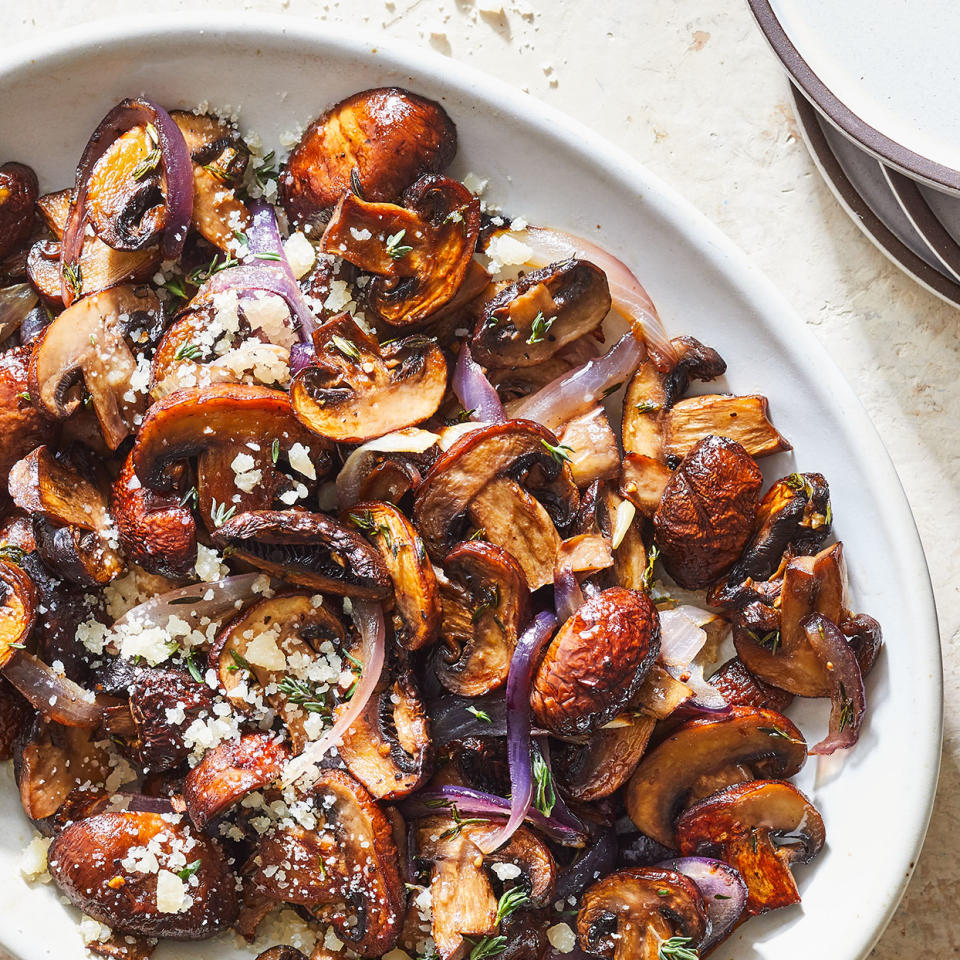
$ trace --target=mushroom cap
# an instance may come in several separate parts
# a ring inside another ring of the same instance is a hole
[[[728,714],[714,718],[695,719],[684,723],[643,758],[627,787],[626,808],[632,820],[642,832],[668,847],[675,848],[675,820],[687,804],[693,792],[719,780],[721,785],[762,776],[789,777],[798,772],[806,760],[806,743],[801,732],[788,718],[771,710],[732,706]]]
[[[556,734],[571,735],[593,732],[621,712],[638,689],[659,653],[659,619],[655,608],[646,594],[619,587],[611,587],[588,600],[561,627],[551,641],[534,676],[530,703],[537,722]]]
[[[0,452],[0,503],[7,502],[7,480],[11,467],[38,445],[47,440],[55,429],[43,416],[30,400],[22,395],[28,391],[28,366],[31,353],[29,347],[16,347],[0,354],[0,434],[4,439]]]
[[[33,626],[36,614],[36,591],[32,580],[20,566],[0,559],[0,670],[8,662],[18,647],[26,641]]]
[[[15,252],[28,240],[34,224],[35,216],[34,204],[39,192],[37,176],[32,169],[24,164],[13,162],[5,162],[0,167],[0,261]]]

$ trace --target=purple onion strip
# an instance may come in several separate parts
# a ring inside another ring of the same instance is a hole
[[[615,867],[618,846],[615,830],[609,829],[602,832],[585,851],[583,855],[579,857],[558,876],[555,896],[556,900],[565,900],[570,896],[579,896],[585,888],[600,878],[612,872]]]
[[[482,367],[474,361],[468,345],[464,343],[461,348],[452,379],[452,389],[459,399],[464,410],[469,412],[470,419],[480,422],[497,423],[503,422],[506,418],[502,403],[495,389],[490,383]]]

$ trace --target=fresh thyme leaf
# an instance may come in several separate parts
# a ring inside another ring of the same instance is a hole
[[[79,264],[69,264],[63,267],[63,274],[64,278],[73,291],[75,296],[80,296],[82,285],[82,270]]]
[[[780,630],[772,630],[762,635],[758,635],[755,631],[747,629],[745,634],[759,646],[769,649],[772,654],[776,654],[778,648],[781,640]]]
[[[412,251],[413,247],[401,244],[406,232],[404,228],[396,233],[387,237],[386,250],[387,254],[393,259],[401,259]]]
[[[13,544],[5,543],[0,546],[0,560],[20,566],[27,553],[21,548]]]
[[[254,169],[254,176],[257,183],[262,189],[265,186],[267,181],[276,179],[278,176],[278,170],[274,162],[275,155],[275,151],[271,151],[262,157],[260,165]]]
[[[766,734],[784,739],[792,743],[799,743],[803,741],[797,741],[797,740],[778,727],[758,727],[757,730]]]
[[[791,489],[798,490],[802,490],[806,484],[806,480],[800,473],[794,472],[783,479],[784,484]]]
[[[235,672],[241,669],[253,674],[252,668],[249,662],[239,653],[231,649],[230,652],[231,657],[234,661],[234,665],[229,666],[227,669],[231,672]]]
[[[521,887],[517,886],[505,891],[499,898],[495,922],[498,926],[507,918],[530,902],[530,898],[526,891]]]
[[[644,590],[649,592],[654,582],[654,567],[659,556],[660,552],[658,547],[654,545],[650,549],[648,554],[647,563],[641,579],[641,585]]]
[[[660,943],[658,951],[658,960],[700,960],[699,950],[686,946],[692,942],[692,938],[686,937],[672,937]]]
[[[17,393],[17,399],[22,400],[26,402],[31,402],[31,397],[29,391],[24,391]]]
[[[486,531],[484,527],[481,527],[473,532],[468,538],[469,541],[485,540],[486,536]]]
[[[183,343],[177,350],[174,356],[174,360],[196,360],[201,354],[200,348],[196,344],[190,343]]]
[[[175,298],[186,300],[190,298],[184,286],[185,278],[175,276],[168,279],[162,284],[163,289],[168,290]]]
[[[472,613],[472,622],[476,623],[486,611],[499,609],[501,598],[499,584],[485,589],[482,600]]]
[[[662,409],[662,404],[654,401],[646,400],[638,402],[634,405],[636,410],[641,413],[654,412]]]
[[[215,274],[225,269],[239,265],[239,260],[225,254],[222,263],[218,254],[214,256],[209,264],[205,267],[199,267],[190,272],[187,277],[187,280],[194,285],[199,286]]]
[[[469,960],[485,960],[490,957],[500,954],[505,950],[507,943],[507,938],[501,934],[493,937],[486,937],[475,944],[472,949],[469,955]]]
[[[603,391],[602,397],[604,400],[616,392],[623,386],[622,382],[611,385]]]
[[[541,443],[555,461],[560,464],[571,462],[571,454],[576,452],[572,447],[562,444],[552,445],[546,440],[542,438]]]
[[[186,506],[191,503],[196,507],[198,500],[198,495],[196,486],[191,486],[185,493],[180,502],[181,507]]]
[[[275,438],[272,442],[271,447],[271,456],[273,464],[276,465],[278,461],[280,452],[280,446],[279,439]]]
[[[196,873],[197,873],[202,864],[202,860],[198,859],[190,863],[175,874],[182,880],[187,880]]]
[[[854,708],[852,699],[847,694],[845,685],[842,680],[839,682],[840,702],[841,702],[838,727],[838,732],[842,732],[846,726],[851,725],[854,719]]]
[[[356,361],[361,360],[361,355],[355,344],[351,341],[338,335],[334,334],[331,338],[331,345],[347,358]]]
[[[526,342],[527,344],[532,345],[543,342],[553,324],[557,318],[556,317],[544,318],[543,312],[540,310],[532,322],[530,335]]]
[[[289,702],[301,706],[308,712],[329,716],[332,714],[325,697],[317,692],[316,685],[308,681],[288,676],[281,679],[278,685],[278,690],[286,696]]]
[[[372,536],[381,536],[389,548],[396,554],[396,550],[391,530],[388,524],[384,521],[377,521],[369,510],[356,513],[349,513],[349,518],[354,525]]]
[[[487,712],[474,706],[467,706],[465,711],[471,714],[477,719],[485,723],[492,723],[492,719]]]
[[[203,677],[194,658],[194,652],[191,650],[184,655],[184,661],[188,671],[193,679],[199,683],[203,683]]]
[[[159,164],[161,155],[159,147],[153,147],[134,169],[132,173],[133,179],[139,181],[156,169]]]
[[[254,252],[252,255],[254,259],[274,261],[280,261],[281,257],[279,253],[261,251],[263,252]]]
[[[25,643],[19,642],[19,643],[16,642],[12,643],[8,643],[6,647],[13,649],[21,649],[19,650],[25,649]]]
[[[454,821],[455,826],[441,833],[439,839],[442,840],[454,838],[460,834],[464,826],[477,823],[485,823],[489,821],[485,818],[474,817],[472,818],[462,818],[455,802],[447,800],[439,799],[434,801],[428,801],[427,806],[439,806],[449,807],[451,816]]]
[[[212,519],[214,526],[218,528],[224,524],[233,517],[237,509],[237,505],[232,505],[228,508],[225,502],[220,504],[214,499],[211,504],[212,506]]]
[[[534,804],[540,812],[549,817],[556,803],[556,796],[553,783],[553,777],[549,766],[538,747],[533,750],[533,773],[535,785]]]

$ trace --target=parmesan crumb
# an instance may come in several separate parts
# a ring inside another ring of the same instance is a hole
[[[20,859],[20,871],[27,880],[33,882],[39,881],[45,883],[51,879],[47,869],[47,853],[53,838],[48,838],[36,835],[27,845],[22,852]]]

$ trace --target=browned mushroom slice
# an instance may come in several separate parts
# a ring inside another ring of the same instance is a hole
[[[9,662],[15,651],[25,643],[35,622],[37,601],[36,590],[32,580],[20,566],[0,557],[0,669]]]
[[[667,571],[680,586],[689,589],[698,589],[709,585],[733,565],[751,535],[758,504],[762,475],[754,460],[734,441],[712,436],[700,441],[684,459],[667,485],[654,517],[655,538]]]
[[[739,656],[751,673],[763,681],[800,696],[815,697],[829,697],[833,686],[827,668],[811,647],[800,624],[804,617],[817,612],[835,623],[843,618],[846,584],[846,575],[842,543],[835,543],[814,556],[795,557],[786,564],[779,593],[779,624],[768,631],[752,626],[749,619],[750,606],[734,626],[734,642]]]
[[[555,436],[539,424],[523,420],[509,421],[470,431],[439,457],[424,477],[416,492],[414,522],[431,556],[438,562],[456,543],[458,530],[471,505],[488,483],[502,476],[510,476],[547,506],[553,521],[560,528],[572,522],[579,504],[579,496],[568,465],[562,456]]]
[[[380,956],[393,948],[401,929],[405,895],[399,868],[399,855],[389,820],[358,781],[338,770],[323,770],[311,793],[316,801],[317,826],[311,831],[297,825],[280,825],[261,836],[258,849],[259,865],[255,874],[256,883],[277,901],[301,905],[319,921],[331,923],[339,938],[362,956]]]
[[[661,426],[662,416],[668,405],[667,389],[663,377],[653,361],[647,358],[638,367],[631,379],[624,397],[622,425],[622,440],[625,453],[639,455],[659,462],[664,459]]]
[[[288,945],[277,945],[263,951],[257,956],[256,960],[307,960],[307,958],[300,950]],[[311,955],[311,960],[316,960],[315,956]]]
[[[226,252],[236,248],[236,232],[245,232],[250,222],[249,211],[236,195],[236,188],[242,180],[248,159],[248,150],[237,130],[222,120],[208,114],[189,111],[172,111],[171,116],[183,135],[192,159],[194,186],[192,224],[205,239]]]
[[[95,940],[85,945],[85,949],[91,954],[113,960],[149,960],[157,946],[157,940],[151,937],[137,936],[127,933],[114,932],[105,940]]]
[[[629,453],[622,460],[619,490],[622,495],[633,503],[642,514],[651,518],[659,506],[667,486],[673,476],[673,472],[663,463],[645,455]]]
[[[642,832],[668,847],[675,848],[674,821],[690,801],[728,785],[762,777],[790,777],[799,771],[806,759],[806,743],[799,729],[786,717],[772,710],[733,706],[728,714],[715,718],[687,721],[644,757],[627,787],[626,804],[630,817]]]
[[[71,389],[81,380],[90,398],[104,438],[110,449],[115,449],[134,428],[137,416],[145,409],[146,393],[135,390],[133,380],[138,368],[137,360],[127,341],[127,333],[137,328],[147,329],[155,324],[162,309],[156,295],[146,287],[121,286],[83,298],[59,315],[44,331],[34,347],[30,365],[30,394],[38,408],[52,418],[64,419],[76,410],[82,401],[79,393]]]
[[[294,223],[316,220],[319,214],[333,206],[347,190],[357,190],[368,200],[385,201],[399,197],[407,186],[424,174],[440,172],[451,162],[456,151],[456,128],[444,109],[437,103],[396,87],[363,90],[338,103],[312,123],[290,155],[280,181],[282,205]]]
[[[516,879],[516,885],[528,895],[530,907],[544,908],[554,900],[558,870],[554,858],[547,844],[531,830],[521,826],[513,835],[508,843],[483,856],[485,864],[512,864],[522,871]],[[462,832],[474,843],[478,850],[488,849],[489,841],[501,828],[503,824],[494,821],[476,822],[462,825]]]
[[[430,734],[430,722],[411,671],[405,670],[391,681],[381,683],[382,688],[371,697],[362,713],[345,734],[339,748],[339,753],[352,775],[364,785],[376,800],[394,800],[407,795],[422,786],[431,773],[433,752]]]
[[[555,571],[566,570],[576,573],[592,574],[608,568],[614,565],[614,558],[608,539],[598,534],[580,534],[563,541],[557,555]]]
[[[49,871],[62,892],[83,912],[117,930],[178,940],[210,938],[230,925],[236,917],[238,908],[234,877],[217,843],[193,830],[186,822],[174,822],[167,816],[150,813],[118,812],[104,813],[67,825],[55,838],[48,852]],[[138,870],[146,856],[156,856],[158,871]],[[187,880],[180,876],[190,867]]]
[[[666,456],[685,457],[702,438],[712,435],[725,437],[738,443],[753,457],[762,457],[792,449],[788,441],[780,434],[769,420],[767,398],[759,395],[738,396],[722,395],[703,395],[678,401],[666,411],[662,421],[663,449]]]
[[[405,192],[403,207],[385,203],[369,203],[348,192],[334,210],[321,242],[321,249],[376,275],[366,290],[367,305],[382,320],[394,326],[409,326],[421,323],[449,304],[458,293],[468,274],[472,260],[480,225],[479,201],[461,183],[442,176],[430,175],[423,177]]]
[[[703,897],[694,881],[679,872],[654,867],[624,869],[611,874],[587,889],[583,895],[577,921],[580,945],[589,954],[615,960],[657,960],[665,955],[659,950],[662,943],[678,937],[694,956],[709,928]]]
[[[447,369],[442,352],[433,341],[420,337],[407,337],[381,347],[375,338],[361,330],[349,314],[343,313],[318,328],[313,336],[318,359],[297,374],[291,386],[291,403],[298,418],[314,433],[341,442],[361,442],[423,421],[435,413],[446,389]]]
[[[14,743],[22,737],[33,715],[33,711],[27,700],[7,681],[0,676],[0,762],[10,760],[13,754]]]
[[[404,649],[415,650],[434,644],[438,635],[442,614],[437,578],[419,535],[400,510],[388,502],[359,502],[340,518],[361,531],[379,552],[393,582],[394,600],[391,615],[395,639]]]
[[[291,754],[287,746],[273,735],[257,732],[244,734],[238,739],[222,743],[205,752],[199,763],[188,773],[183,785],[183,796],[189,816],[198,829],[202,829],[251,792],[269,786],[279,778]]]
[[[433,660],[438,679],[447,690],[465,696],[480,696],[502,685],[506,680],[511,659],[519,634],[529,618],[529,589],[521,567],[508,553],[489,543],[471,541],[459,545],[444,559],[445,577],[440,584],[443,618],[440,634],[441,641]]]
[[[613,586],[591,598],[561,627],[551,641],[534,675],[531,704],[536,721],[550,731],[563,735],[575,735],[595,731],[621,712],[637,691],[658,655],[660,632],[656,610],[647,595]]]
[[[800,902],[800,896],[790,869],[791,864],[809,862],[823,846],[825,835],[823,820],[813,804],[792,784],[777,780],[763,780],[733,786],[713,794],[692,807],[682,815],[677,824],[677,835],[681,852],[687,855],[713,850],[740,872],[748,888],[747,913],[754,915]]]
[[[56,434],[56,429],[40,413],[33,404],[28,394],[28,365],[31,349],[19,346],[0,354],[0,435],[5,439],[0,448],[0,503],[6,502],[7,478],[11,467],[38,445]]]
[[[111,490],[110,508],[116,527],[120,544],[128,558],[150,572],[176,579],[184,577],[194,568],[197,555],[196,523],[192,511],[179,492],[164,494],[144,486],[136,476],[132,453],[127,456]]]
[[[73,526],[57,527],[42,521],[36,521],[35,526],[38,552],[49,567],[59,575],[75,583],[86,586],[103,586],[120,576],[126,567],[122,558],[100,532],[83,530]]]
[[[665,719],[692,697],[694,691],[688,686],[675,678],[658,662],[653,665],[644,681],[631,703],[631,707],[638,709],[644,714],[660,719]]]
[[[0,261],[19,249],[29,238],[34,222],[34,205],[38,195],[38,180],[33,170],[26,165],[14,162],[7,162],[0,165]]]
[[[710,684],[717,689],[729,704],[734,705],[771,709],[782,713],[793,701],[793,694],[766,683],[753,675],[738,657],[733,657],[721,666],[709,679]]]
[[[236,616],[220,630],[208,654],[208,662],[216,670],[221,688],[237,709],[248,712],[252,709],[253,686],[260,686],[264,699],[276,710],[289,732],[294,752],[299,753],[311,737],[309,729],[320,718],[329,718],[332,711],[331,691],[340,678],[339,655],[331,666],[326,653],[333,654],[333,645],[340,646],[345,636],[343,624],[328,608],[305,593],[289,593],[260,600]]]
[[[219,527],[212,538],[217,544],[230,547],[236,556],[272,574],[311,589],[337,595],[379,600],[387,597],[392,589],[389,573],[378,552],[359,534],[325,515],[298,511],[270,511],[264,510],[238,514]]]
[[[611,306],[609,287],[603,271],[585,260],[574,259],[552,264],[527,274],[498,292],[483,308],[474,331],[471,347],[475,360],[487,366],[533,366],[546,360],[567,344],[598,329]]]
[[[573,419],[558,429],[557,435],[561,444],[565,447],[573,477],[578,487],[582,488],[597,480],[604,480],[616,477],[620,469],[620,453],[615,436],[603,407],[599,406]]]

